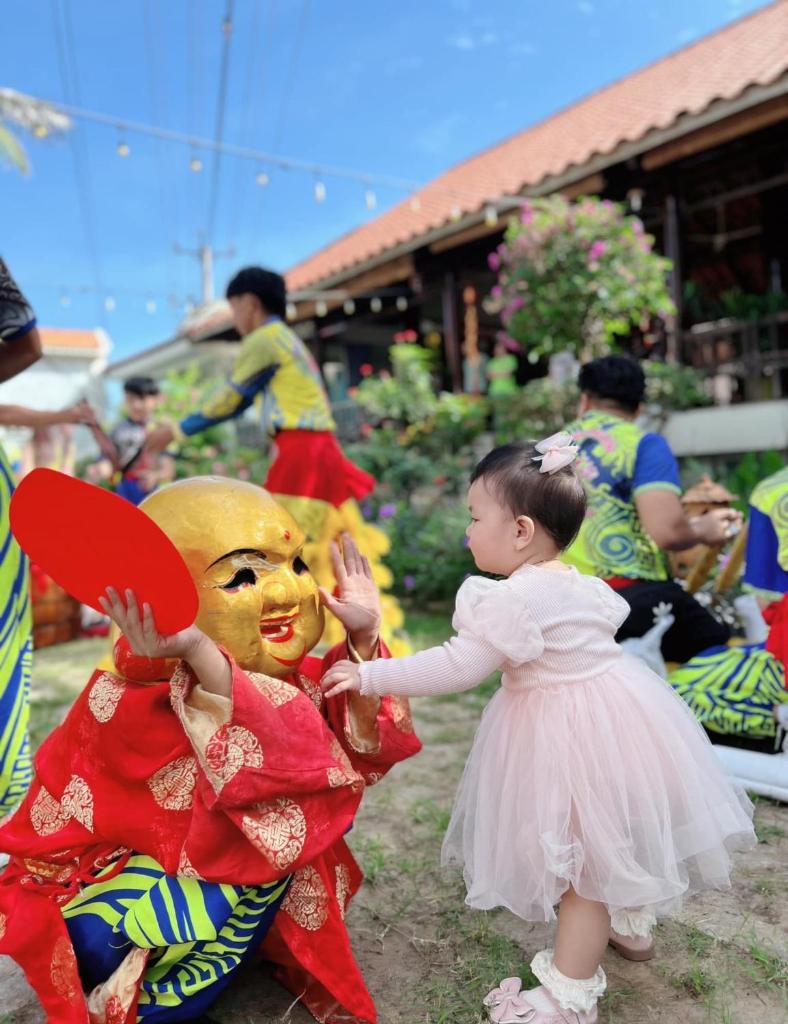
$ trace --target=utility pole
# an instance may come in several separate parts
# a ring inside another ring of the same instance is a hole
[[[201,268],[201,302],[205,304],[214,300],[214,277],[213,270],[215,259],[232,258],[235,254],[234,247],[222,252],[215,252],[209,244],[202,244],[196,249],[187,249],[176,243],[175,248],[176,254],[190,256],[198,260]]]

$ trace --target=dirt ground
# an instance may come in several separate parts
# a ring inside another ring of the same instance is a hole
[[[349,840],[368,878],[347,916],[355,952],[377,1004],[380,1024],[481,1024],[481,997],[503,977],[518,973],[528,986],[530,957],[551,941],[548,926],[524,924],[507,912],[480,913],[465,908],[460,878],[438,868],[439,850],[454,791],[482,709],[493,684],[469,694],[415,701],[415,721],[426,750],[368,791]],[[610,984],[599,1015],[602,1024],[787,1024],[788,1013],[788,807],[759,800],[755,811],[760,843],[755,851],[737,857],[734,887],[731,892],[706,894],[688,903],[680,918],[661,925],[657,932],[658,956],[644,965],[626,962],[610,951],[603,962]],[[35,671],[35,734],[38,739],[56,722],[84,680],[98,648],[93,641],[39,654]],[[221,1024],[307,1024],[313,1019],[271,980],[264,968],[253,968],[240,978],[210,1013]],[[41,1024],[45,1019],[18,969],[0,957],[0,1024]],[[448,627],[445,614],[411,620],[411,633],[421,646],[443,638]]]

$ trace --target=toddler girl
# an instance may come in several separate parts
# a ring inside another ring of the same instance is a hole
[[[554,950],[537,952],[530,967],[542,986],[522,993],[519,979],[507,979],[484,1000],[492,1021],[506,1024],[594,1024],[606,981],[600,963],[609,940],[631,960],[651,957],[650,933],[657,915],[672,911],[689,892],[729,886],[730,851],[754,845],[751,804],[726,778],[707,738],[687,707],[657,675],[622,651],[613,639],[630,608],[606,583],[563,565],[557,558],[578,533],[585,514],[585,491],[571,464],[577,451],[565,433],[538,444],[508,444],[489,453],[474,470],[469,493],[469,545],[478,569],[504,579],[468,578],[459,590],[453,624],[457,635],[442,646],[406,658],[361,664],[337,663],[323,679],[327,697],[352,688],[364,694],[428,695],[469,690],[498,668],[503,670],[502,684],[485,711],[466,766],[443,847],[443,860],[462,863],[469,906],[485,909],[503,906],[527,921],[551,921],[560,907]]]

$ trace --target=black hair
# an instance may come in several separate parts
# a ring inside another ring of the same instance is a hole
[[[641,365],[632,358],[625,356],[606,356],[592,361],[582,366],[578,381],[580,390],[593,398],[607,401],[630,413],[636,413],[645,396],[646,386],[645,376]]]
[[[284,319],[286,315],[287,299],[286,283],[282,276],[270,270],[259,267],[248,267],[241,270],[232,278],[227,287],[226,294],[227,299],[245,294],[255,295],[267,312]]]
[[[584,520],[586,509],[586,492],[572,464],[552,473],[542,473],[540,469],[541,457],[532,442],[515,442],[495,448],[478,463],[471,476],[471,484],[481,479],[503,504],[507,506],[515,517],[525,515],[537,521],[555,542],[560,551],[568,548],[576,537]]]
[[[128,379],[124,382],[124,392],[130,394],[142,397],[157,396],[161,393],[158,383],[153,378],[145,376],[136,376]]]

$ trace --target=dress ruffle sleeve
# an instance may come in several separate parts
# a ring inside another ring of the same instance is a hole
[[[586,577],[592,585],[596,591],[604,610],[605,617],[610,621],[617,631],[629,616],[631,612],[630,605],[609,586],[604,580],[592,576]]]
[[[517,589],[517,583],[511,580],[497,582],[480,577],[469,577],[462,585],[457,596],[453,627],[460,636],[469,635],[492,646],[512,665],[522,664],[540,657],[544,650],[544,640],[541,632],[531,616],[527,604]]]

